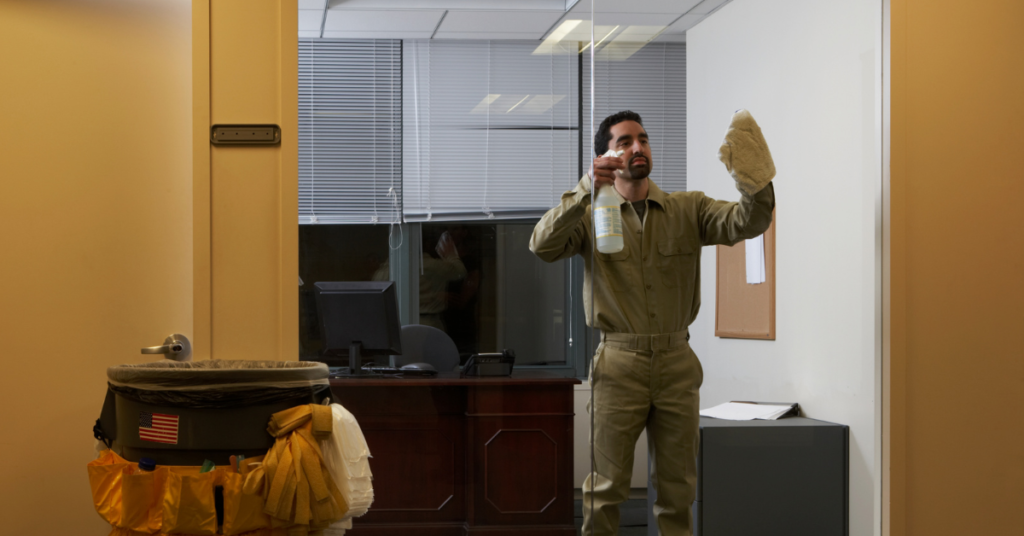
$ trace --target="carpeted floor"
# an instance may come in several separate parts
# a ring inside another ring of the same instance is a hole
[[[647,499],[631,499],[620,505],[620,525],[619,536],[647,536]],[[581,529],[583,524],[582,511],[582,500],[577,499],[575,502],[575,521],[577,529]],[[585,536],[586,532],[580,532]]]

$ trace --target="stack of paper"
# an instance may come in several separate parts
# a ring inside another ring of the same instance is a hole
[[[794,409],[796,404],[777,405],[773,404],[758,404],[738,402],[729,402],[699,411],[701,416],[730,420],[776,420]]]

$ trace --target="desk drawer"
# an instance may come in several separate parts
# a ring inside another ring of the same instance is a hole
[[[466,411],[466,388],[453,386],[412,386],[400,384],[396,382],[394,387],[369,386],[363,387],[348,385],[331,387],[333,399],[345,407],[362,422],[366,417],[383,416],[435,416],[442,415],[463,416]]]
[[[546,386],[523,386],[519,385],[478,387],[468,392],[467,409],[467,417],[495,417],[515,415],[548,416],[567,416],[571,418],[574,413],[572,384],[554,388]]]

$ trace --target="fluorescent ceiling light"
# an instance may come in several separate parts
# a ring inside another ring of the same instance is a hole
[[[524,97],[514,105],[505,112],[506,114],[512,111],[525,101],[531,96],[527,95]]]
[[[612,61],[624,61],[641,49],[663,30],[665,26],[629,26],[602,48],[597,54],[602,59]]]
[[[582,20],[565,20],[533,51],[532,55],[553,54],[554,47],[574,29],[581,24]]]
[[[534,115],[545,113],[560,101],[564,99],[566,95],[535,94],[531,95],[490,94],[480,101],[469,113],[476,114],[490,113],[495,114]]]
[[[497,100],[501,95],[499,94],[489,94],[481,100],[470,112],[476,114],[486,112],[491,104]]]
[[[563,42],[566,41],[591,42],[591,21],[585,20],[567,35],[563,38]],[[606,25],[599,24],[594,27],[594,36],[597,38],[606,35],[616,27],[610,24]]]
[[[619,28],[618,24],[605,34],[601,39],[597,41],[594,45],[595,50],[610,36]],[[580,52],[581,54],[589,48],[591,43],[588,41],[586,46],[581,49]],[[601,28],[600,26],[596,28]]]
[[[517,113],[529,114],[530,115],[545,113],[560,101],[564,99],[565,95],[536,95],[517,110]]]
[[[613,42],[629,42],[634,43],[643,42],[647,42],[666,28],[663,26],[644,26],[636,25],[634,26],[629,26],[613,39]]]

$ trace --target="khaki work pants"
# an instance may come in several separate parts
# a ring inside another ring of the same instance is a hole
[[[603,335],[591,368],[590,382],[593,394],[594,435],[593,444],[596,478],[589,474],[583,484],[583,535],[589,536],[592,516],[594,536],[616,535],[619,527],[619,504],[628,499],[633,465],[635,444],[642,430],[647,429],[652,482],[657,495],[654,511],[660,536],[692,536],[692,503],[695,498],[699,416],[699,391],[703,378],[703,371],[698,359],[688,344],[688,332],[670,334],[644,335],[609,333]]]

